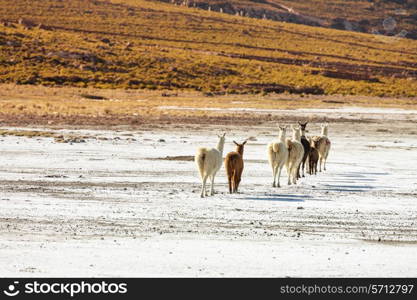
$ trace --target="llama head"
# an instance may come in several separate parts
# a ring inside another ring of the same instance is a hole
[[[301,140],[301,127],[297,126],[299,127],[294,127],[292,124],[291,127],[293,131],[293,139],[299,141]]]
[[[219,141],[217,145],[217,149],[221,151],[222,153],[225,141],[225,138],[226,132],[224,133],[216,136],[220,137],[219,138]]]
[[[309,122],[301,123],[303,122],[298,122],[299,126],[300,124],[301,130],[305,130],[308,123]]]
[[[328,134],[328,125],[330,124],[326,123],[322,123],[321,126],[321,133],[323,136],[327,136]]]
[[[237,152],[241,155],[243,155],[244,149],[244,147],[247,142],[247,140],[244,141],[244,142],[240,144],[235,141],[232,142],[236,145],[236,152]]]
[[[287,126],[283,126],[279,125],[279,137],[282,138],[280,139],[285,138],[286,134]]]
[[[226,131],[225,133],[224,131],[224,133],[219,135],[218,133],[217,137],[218,136],[221,141],[221,139],[225,140]]]
[[[302,135],[304,136],[305,135],[306,127],[308,123],[309,122],[301,123],[303,122],[298,122],[298,123],[300,126]]]

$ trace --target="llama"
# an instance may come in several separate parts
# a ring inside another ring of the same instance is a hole
[[[295,184],[297,183],[297,174],[298,168],[303,158],[304,152],[304,148],[301,142],[301,127],[296,128],[292,127],[293,133],[293,139],[287,139],[287,146],[289,154],[288,153],[288,158],[286,163],[286,167],[288,176],[288,185]]]
[[[195,162],[198,168],[202,181],[201,198],[207,196],[206,189],[206,181],[210,176],[211,182],[211,188],[210,195],[213,196],[214,194],[214,180],[217,173],[221,167],[223,159],[223,150],[225,141],[225,137],[226,133],[222,135],[218,135],[219,141],[216,148],[199,148],[195,156]]]
[[[305,134],[305,130],[308,123],[308,122],[303,123],[299,122],[298,123],[301,128],[301,142],[303,146],[304,150],[304,156],[303,154],[302,164],[298,167],[297,174],[297,178],[300,178],[300,167],[302,171],[302,177],[305,177],[305,168],[306,162],[309,156],[310,150],[310,141],[306,138]],[[307,165],[308,167],[308,162]]]
[[[326,164],[331,145],[331,143],[328,137],[327,138],[328,132],[328,125],[327,123],[325,124],[321,124],[321,136],[317,136],[313,138],[315,142],[319,155],[319,170],[321,173],[322,169],[322,165],[325,172],[326,168]]]
[[[279,126],[279,136],[277,142],[272,142],[268,145],[267,150],[269,162],[272,168],[273,174],[273,182],[272,187],[280,187],[280,178],[281,172],[283,167],[287,161],[288,157],[288,150],[286,144],[286,127]]]
[[[309,169],[308,171],[310,175],[316,175],[317,173],[317,165],[319,158],[319,153],[317,149],[316,148],[316,141],[312,139],[310,140],[311,144],[310,151],[308,161],[309,165]]]
[[[226,155],[224,163],[228,179],[229,193],[237,193],[241,178],[244,166],[243,158],[244,146],[247,142],[247,140],[240,144],[234,141],[232,142],[237,146],[236,151],[230,152]]]

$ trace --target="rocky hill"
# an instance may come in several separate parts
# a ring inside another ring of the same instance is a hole
[[[411,0],[357,0],[353,1],[341,0],[184,0],[160,0],[160,1],[178,5],[193,7],[235,15],[280,21],[345,30],[371,33],[375,33],[394,36],[397,35],[415,39],[417,38],[417,1]]]

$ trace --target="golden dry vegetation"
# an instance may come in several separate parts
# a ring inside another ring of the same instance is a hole
[[[109,89],[132,89],[194,91],[204,92],[207,96],[229,94],[261,94],[285,92],[296,94],[358,95],[396,97],[417,97],[417,41],[408,39],[382,40],[374,35],[241,17],[146,0],[72,0],[14,1],[0,0],[0,15],[3,22],[0,26],[0,82],[5,83]],[[112,111],[119,109],[113,106]]]

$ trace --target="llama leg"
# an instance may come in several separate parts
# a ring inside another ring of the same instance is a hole
[[[232,191],[232,176],[230,175],[228,175],[228,180],[229,192],[231,195]]]
[[[207,177],[206,174],[203,178],[202,182],[201,197],[202,198],[204,198],[206,193],[206,185]]]
[[[216,174],[213,174],[211,177],[211,188],[210,195],[213,196],[214,194],[214,179]]]
[[[319,172],[322,172],[322,158],[320,155],[319,162]]]
[[[324,158],[324,169],[326,172],[326,166],[327,158],[328,157]]]
[[[233,178],[233,193],[236,193],[237,191],[237,175],[235,171]]]
[[[235,188],[235,193],[238,193],[238,190],[241,179],[239,178],[241,177],[237,178]]]
[[[242,172],[244,170],[240,170],[238,173],[238,175],[236,179],[235,192],[238,193],[238,189],[240,184]]]
[[[288,165],[287,167],[288,179],[288,185],[291,185],[292,167],[292,165]]]
[[[277,169],[274,165],[274,167],[272,167],[273,175],[273,182],[272,187],[276,187],[276,181]]]
[[[278,174],[277,187],[280,187],[280,178],[281,172],[283,167],[282,166],[278,168],[278,173],[277,171]]]
[[[310,162],[309,155],[307,155],[305,162],[305,166],[306,170],[305,168],[306,173],[308,173],[309,175],[310,169]]]
[[[305,177],[304,174],[304,161],[302,161],[299,166],[300,171],[301,170],[299,178],[301,177]]]
[[[303,158],[302,167],[302,177],[305,177],[305,170],[307,158],[305,158],[304,160]]]
[[[298,172],[299,168],[295,168],[294,166],[293,171],[293,177],[292,175],[293,184],[296,184],[297,182],[298,176]]]

